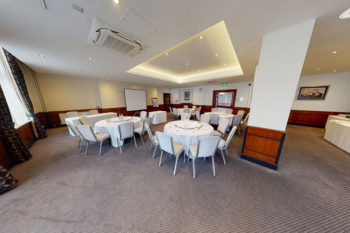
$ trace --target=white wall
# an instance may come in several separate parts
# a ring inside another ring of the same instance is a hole
[[[38,83],[41,90],[45,105],[46,105],[47,111],[61,111],[75,109],[90,109],[97,108],[97,106],[101,106],[103,108],[125,107],[124,88],[141,89],[145,89],[147,94],[147,105],[152,105],[151,97],[157,97],[157,88],[144,86],[140,86],[133,84],[114,81],[110,81],[94,79],[90,79],[71,77],[61,76],[46,74],[38,74],[37,77]]]
[[[296,89],[300,76],[311,37],[315,22],[315,18],[303,23],[265,35],[263,38],[258,66],[256,70],[252,100],[248,125],[271,129],[284,131],[286,127]]]
[[[345,73],[339,73],[319,75],[308,76],[304,76],[300,78],[298,86],[292,107],[293,110],[301,110],[324,111],[346,112],[350,112],[350,71]],[[325,100],[296,100],[299,92],[299,87],[304,86],[324,86],[329,85],[328,91]]]
[[[158,88],[158,98],[160,103],[163,104],[163,93],[171,93],[171,104],[188,103],[192,103],[196,105],[212,105],[213,93],[214,90],[237,89],[237,92],[235,106],[238,107],[250,107],[250,101],[252,86],[253,86],[251,82],[241,82],[239,83],[228,83],[226,87],[222,87],[221,85],[199,86],[187,88],[174,88],[170,89],[164,88]],[[191,91],[191,98],[188,102],[183,99],[184,95],[184,91]],[[243,97],[243,101],[240,103],[240,97]]]

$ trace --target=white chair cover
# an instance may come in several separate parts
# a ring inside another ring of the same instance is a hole
[[[219,114],[211,114],[210,117],[210,123],[216,125],[218,125],[219,121]]]
[[[191,111],[192,110],[188,108],[184,108],[183,113],[190,113]]]
[[[188,108],[188,105],[184,105],[184,108]]]
[[[161,132],[157,131],[156,134],[156,136],[158,140],[159,145],[161,149],[162,150],[167,152],[171,154],[175,154],[173,146],[173,140],[171,136]]]
[[[181,112],[181,120],[189,120],[191,116],[191,115],[192,114],[188,113],[183,112],[182,114]]]
[[[237,129],[237,126],[233,126],[228,136],[224,145],[223,149],[227,150],[228,147],[232,138],[234,135]]]
[[[234,109],[226,109],[226,113],[231,114],[232,114],[233,110]]]
[[[193,105],[192,108],[194,111],[196,109],[196,105]]]
[[[230,122],[229,121],[227,118],[221,118],[219,122],[219,124],[217,130],[223,134],[225,134],[229,125]]]
[[[97,140],[96,136],[93,131],[91,127],[92,126],[86,125],[77,125],[76,127],[78,131],[83,137],[86,140],[92,142],[96,142]]]
[[[242,117],[245,113],[245,111],[243,110],[239,110],[237,113],[237,115],[242,115]]]
[[[147,112],[145,111],[141,111],[140,116],[141,119],[145,119],[147,116]]]
[[[197,158],[200,157],[210,157],[214,155],[216,151],[221,138],[217,136],[207,136],[205,137],[200,137],[198,141],[196,155],[192,155],[192,156]]]
[[[198,111],[195,112],[196,116],[196,118],[199,122],[201,118],[200,117],[200,112]]]
[[[120,139],[124,139],[134,137],[134,123],[132,122],[126,122],[118,125],[119,131]]]
[[[200,118],[200,121],[205,123],[209,124],[210,119],[210,115],[206,114],[202,114]]]
[[[211,112],[218,112],[218,109],[217,108],[213,108],[212,107]]]
[[[238,126],[240,123],[243,117],[243,115],[235,115],[232,121],[232,125],[234,126]]]
[[[87,117],[85,116],[81,116],[79,119],[82,125],[86,125],[90,126],[91,125]]]
[[[98,114],[98,110],[89,110],[88,113],[88,115],[94,115]]]
[[[74,111],[70,111],[72,112],[66,112],[66,118],[75,117],[79,116],[78,112]]]

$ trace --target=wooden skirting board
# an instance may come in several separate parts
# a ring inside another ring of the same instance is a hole
[[[277,168],[279,159],[282,149],[286,133],[285,131],[281,131],[263,128],[251,126],[248,126],[246,129],[244,140],[241,153],[241,158],[245,159],[264,166],[276,170]]]

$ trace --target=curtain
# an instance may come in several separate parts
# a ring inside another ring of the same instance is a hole
[[[10,53],[7,50],[3,49],[5,55],[12,74],[15,82],[18,88],[19,93],[21,98],[20,98],[28,113],[28,117],[32,118],[34,132],[38,138],[43,138],[47,137],[46,131],[44,127],[37,118],[34,113],[34,110],[33,105],[29,96],[29,94],[22,71],[16,61],[16,58]]]
[[[5,98],[5,97],[2,89],[0,85],[0,134],[5,144],[9,154],[11,157],[13,162],[16,164],[24,162],[30,159],[31,155],[27,148],[24,145],[16,130],[15,130],[10,111]]]
[[[1,167],[0,168],[0,194],[13,188],[17,186],[16,185],[18,181],[5,169]]]

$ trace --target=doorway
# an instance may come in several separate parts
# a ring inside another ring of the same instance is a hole
[[[164,110],[168,112],[170,111],[169,106],[170,108],[170,103],[171,97],[170,93],[163,93],[163,94]]]

